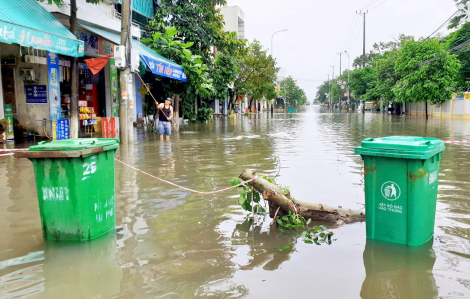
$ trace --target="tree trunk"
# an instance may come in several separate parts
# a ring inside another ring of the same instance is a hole
[[[70,138],[78,138],[79,128],[79,121],[78,100],[78,96],[79,92],[78,87],[79,80],[78,67],[78,59],[75,57],[73,57],[71,63],[71,92],[70,114]],[[75,36],[77,33],[77,7],[76,0],[70,0],[70,14],[71,12],[70,21],[70,30]]]
[[[427,101],[425,101],[424,105],[425,103],[425,107],[426,121],[428,118],[428,110]]]
[[[263,194],[263,198],[269,201],[270,215],[273,218],[278,207],[280,207],[279,215],[281,216],[289,212],[295,213],[295,210],[306,219],[311,219],[315,221],[321,221],[335,223],[347,223],[365,220],[365,212],[358,210],[345,209],[340,207],[336,208],[318,203],[307,203],[296,200],[295,205],[290,198],[290,194],[285,194],[275,185],[260,177],[257,177],[254,181],[249,183],[252,186],[259,192]],[[249,170],[245,170],[239,177],[243,180],[248,180],[252,179],[257,175],[256,172]]]

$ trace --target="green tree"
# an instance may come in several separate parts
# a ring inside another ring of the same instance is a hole
[[[330,81],[324,81],[321,85],[317,87],[316,100],[321,103],[329,102],[328,101],[328,97],[327,95],[328,93],[329,95],[332,82]]]
[[[450,20],[448,28],[450,29],[457,28],[460,24],[462,19],[464,19],[465,15],[457,15],[459,16],[455,16]],[[456,3],[457,7],[462,6],[466,8],[468,8],[468,4],[469,0],[454,0]]]
[[[297,85],[297,81],[295,80],[290,76],[285,79],[281,81],[280,86],[281,88],[280,93],[283,97],[285,94],[285,99],[287,107],[297,107],[302,105],[306,103],[307,101],[306,95],[303,89],[302,89]]]
[[[470,23],[465,23],[460,29],[452,33],[446,37],[446,50],[451,51],[457,55],[460,62],[462,66],[462,70],[459,74],[456,80],[455,92],[465,92],[470,90],[470,72],[466,71],[470,69],[470,55],[468,55],[470,50]]]
[[[372,93],[367,94],[376,86],[377,81],[376,68],[367,66],[361,69],[356,69],[350,73],[350,91],[357,99],[361,99],[362,101],[366,101],[373,100],[374,98]]]
[[[257,40],[255,40],[249,44],[246,54],[239,61],[239,72],[234,82],[235,96],[241,91],[242,95],[251,95],[250,106],[251,106],[253,100],[259,100],[263,98],[270,99],[277,97],[275,91],[277,75],[279,68],[276,67],[276,62],[267,52]]]
[[[373,49],[367,54],[365,56],[361,55],[354,60],[353,65],[354,68],[361,68],[364,61],[366,66],[375,67],[376,60],[382,57],[385,53],[390,52],[396,52],[402,47],[405,42],[409,41],[414,37],[401,34],[398,37],[391,41],[387,42],[379,42],[373,44]]]
[[[339,103],[340,99],[341,97],[342,99],[343,95],[340,85],[339,85],[337,80],[334,80],[331,89],[331,98],[332,104],[334,104]]]
[[[445,51],[445,45],[440,43],[438,39],[427,39],[429,40],[411,41],[405,43],[398,53],[398,57],[394,66],[395,71],[400,78],[393,89],[397,102],[421,102],[440,105],[451,97],[452,90],[458,75],[461,65],[456,56],[450,54]],[[426,104],[426,118],[429,116]]]
[[[398,57],[398,51],[392,51],[390,52],[386,52],[381,58],[377,59],[376,63],[376,67],[377,81],[373,91],[375,96],[383,100],[384,104],[391,103],[395,101],[395,94],[393,93],[393,89],[399,79],[398,73],[395,73],[395,64]]]
[[[195,44],[189,41],[185,42],[177,34],[177,30],[174,26],[166,29],[164,33],[156,32],[152,33],[152,38],[142,39],[143,42],[147,43],[149,47],[161,55],[179,64],[184,67],[187,80],[187,82],[176,81],[172,79],[157,77],[155,79],[166,83],[159,86],[160,91],[167,96],[174,94],[181,94],[189,97],[193,96],[208,97],[215,93],[213,83],[213,79],[210,78],[207,65],[203,63],[201,55],[193,55],[190,48]],[[185,114],[191,122],[204,122],[210,115],[210,111],[206,111],[208,107],[200,107],[202,119],[197,117],[199,114],[197,108],[191,109],[191,105],[182,106]],[[180,105],[176,103],[175,110]]]
[[[169,84],[171,93],[182,93],[182,101],[181,106],[184,114],[198,121],[203,121],[198,111],[204,112],[205,118],[210,115],[205,113],[207,104],[210,100],[224,98],[228,85],[232,85],[239,72],[239,61],[246,50],[246,39],[236,38],[236,33],[223,31],[223,17],[217,7],[225,5],[226,0],[161,0],[155,16],[149,23],[149,28],[152,34],[156,32],[165,33],[167,28],[176,27],[176,37],[186,44],[189,40],[194,43],[191,49],[191,54],[197,56],[202,64],[208,68],[200,74],[203,78],[193,77],[188,79],[189,86],[181,91],[181,85],[175,84]],[[210,93],[198,93],[198,86],[207,86],[203,83],[211,82],[213,88]]]

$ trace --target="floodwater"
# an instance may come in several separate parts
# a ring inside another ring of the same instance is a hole
[[[433,240],[418,248],[404,247],[365,240],[365,223],[348,224],[333,228],[335,241],[330,245],[310,245],[290,234],[269,230],[270,218],[258,216],[252,222],[237,203],[237,191],[208,195],[195,194],[163,183],[116,162],[116,230],[92,242],[74,243],[43,242],[32,163],[25,159],[17,160],[11,157],[0,157],[0,298],[313,298],[470,298],[470,146],[447,144],[441,164],[435,232]],[[245,169],[251,168],[267,174],[277,173],[275,157],[280,159],[279,183],[290,187],[293,197],[303,201],[360,209],[364,202],[363,161],[353,152],[363,138],[393,135],[413,135],[435,137],[445,140],[470,140],[470,121],[433,118],[426,122],[422,117],[330,112],[316,106],[290,114],[265,114],[234,120],[217,120],[205,125],[185,125],[172,137],[171,142],[160,142],[155,134],[136,129],[136,144],[117,152],[118,158],[150,174],[192,189],[210,191],[224,188]],[[278,252],[273,249],[291,243],[295,245],[292,251]]]

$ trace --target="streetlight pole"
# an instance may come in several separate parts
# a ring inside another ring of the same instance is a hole
[[[288,29],[283,29],[285,30],[282,30],[275,32],[272,34],[271,43],[271,57],[273,57],[273,38],[275,34],[281,32],[288,31]]]
[[[349,71],[350,63],[350,57],[348,52],[346,51],[344,51],[345,55],[346,53],[348,57],[348,86],[347,90],[348,102],[348,106],[350,102],[349,89],[349,77],[350,69]]]
[[[277,31],[272,34],[271,43],[271,56],[273,59],[273,38],[275,34],[281,32],[288,31],[288,29],[284,29],[284,30]],[[273,102],[271,105],[271,111],[273,111],[272,106],[273,106]]]
[[[342,55],[343,53],[341,52],[339,52],[336,54],[340,56],[340,65],[339,76],[341,76],[342,68]]]

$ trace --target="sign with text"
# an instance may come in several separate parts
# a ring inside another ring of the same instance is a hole
[[[83,56],[83,42],[66,37],[61,36],[21,26],[0,20],[0,42],[5,43],[15,43],[27,47],[32,47],[38,49],[50,51],[69,56],[78,57]]]
[[[102,120],[102,138],[119,138],[119,118],[117,117],[103,117]]]
[[[25,85],[26,100],[26,104],[47,104],[47,86],[45,85]]]
[[[57,121],[61,116],[60,93],[59,70],[59,65],[58,54],[50,52],[47,53],[48,67],[48,73],[49,91],[50,113],[50,119],[53,121]]]
[[[147,66],[153,74],[162,76],[177,80],[187,82],[186,76],[182,67],[181,67],[164,62],[155,60],[144,55],[141,55],[141,57],[144,61]]]
[[[56,123],[56,140],[60,140],[69,139],[70,124],[70,120],[68,119],[59,119]]]

